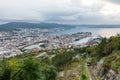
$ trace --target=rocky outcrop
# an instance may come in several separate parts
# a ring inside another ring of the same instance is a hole
[[[120,80],[120,74],[118,74],[114,71],[113,70],[106,67],[103,67],[103,63],[105,59],[104,57],[103,59],[102,59],[98,62],[96,66],[93,67],[93,69],[94,75],[99,76],[100,80]]]
[[[120,75],[118,74],[114,71],[110,69],[106,74],[105,72],[105,75],[101,77],[101,80],[120,80]]]

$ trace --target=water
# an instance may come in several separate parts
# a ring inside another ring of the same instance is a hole
[[[92,38],[96,38],[94,37],[87,37],[82,39],[81,39],[77,41],[75,41],[71,44],[76,44],[74,45],[79,44],[85,43]]]
[[[109,38],[110,36],[114,36],[120,33],[120,28],[97,28],[83,27],[75,27],[73,28],[68,30],[57,32],[57,34],[71,34],[79,32],[91,32],[95,38],[95,36],[99,36],[100,34],[100,36]]]
[[[23,49],[29,49],[40,48],[40,45],[43,45],[43,43],[38,43],[40,44],[34,44],[26,47]]]
[[[79,32],[91,32],[92,33],[92,37],[88,37],[81,39],[78,41],[73,42],[72,44],[81,44],[87,42],[89,39],[94,38],[98,36],[106,37],[109,38],[110,36],[114,36],[120,33],[120,28],[97,28],[83,27],[73,27],[75,28],[71,28],[63,31],[55,32],[52,34],[62,34],[60,35],[67,34],[71,34]],[[41,45],[44,43],[40,43],[38,44],[34,44],[29,46],[24,49],[27,49],[40,48],[40,44]]]

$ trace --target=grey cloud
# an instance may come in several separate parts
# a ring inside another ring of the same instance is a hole
[[[97,24],[105,22],[107,23],[110,21],[104,15],[100,13],[101,10],[104,5],[102,2],[102,0],[86,0],[86,1],[85,3],[82,3],[83,0],[0,0],[0,22],[20,21],[31,22],[49,22],[66,23],[74,23],[78,24],[87,23]],[[88,1],[97,1],[97,3],[95,3],[89,6],[89,5],[89,2],[86,2]],[[108,0],[111,1],[116,1],[117,3],[117,0]],[[84,6],[87,5],[88,5],[88,6]],[[119,0],[118,1],[120,2]],[[107,5],[107,2],[106,3]]]
[[[106,1],[116,4],[120,5],[120,0],[106,0]]]

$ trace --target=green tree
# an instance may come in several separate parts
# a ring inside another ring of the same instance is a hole
[[[0,60],[0,80],[10,80],[11,78],[11,70],[8,65],[8,64],[4,58],[1,62]]]
[[[14,58],[7,60],[1,60],[0,63],[0,80],[55,80],[56,76],[56,69],[53,65],[49,64],[48,66],[48,64],[44,62],[41,62],[37,59],[33,58],[29,57],[31,58],[27,58],[25,59],[19,60],[15,58]]]
[[[23,80],[36,80],[40,79],[40,73],[41,75],[39,68],[39,66],[40,62],[39,64],[38,60],[32,58],[28,58],[24,60],[23,63],[20,68],[21,68],[20,74],[21,72],[20,76],[22,79]]]
[[[107,40],[106,38],[103,38],[101,42],[96,48],[96,54],[97,52],[99,56],[105,56],[104,51],[103,53],[104,48],[105,44],[106,46]]]

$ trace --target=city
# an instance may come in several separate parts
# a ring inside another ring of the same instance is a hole
[[[88,46],[99,43],[100,39],[100,36],[99,38],[95,37],[97,38],[92,38],[92,33],[90,32],[80,32],[72,34],[67,34],[63,35],[57,34],[59,35],[51,34],[47,34],[48,30],[49,31],[51,30],[43,29],[38,29],[40,28],[32,29],[34,28],[29,29],[21,28],[20,31],[4,32],[0,32],[0,59],[2,59],[4,57],[8,58],[11,57],[18,55],[19,55],[25,52],[36,51],[52,49],[63,48],[71,48],[69,47],[79,48],[81,46]],[[88,37],[87,41],[80,44],[75,44],[75,42]],[[33,46],[36,44],[37,44],[37,46]],[[42,32],[46,32],[46,34],[44,33]],[[41,43],[43,44],[38,44]]]
[[[0,80],[120,80],[120,0],[0,0]]]

